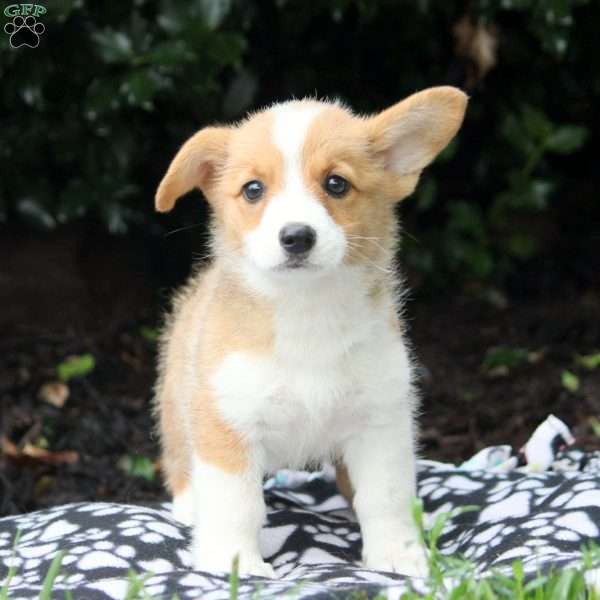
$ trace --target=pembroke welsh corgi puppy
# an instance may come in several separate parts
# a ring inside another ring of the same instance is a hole
[[[277,104],[235,125],[204,128],[191,137],[176,154],[156,194],[156,210],[169,212],[178,198],[193,188],[201,189],[212,208],[212,265],[195,273],[176,299],[163,336],[156,393],[166,481],[173,498],[174,517],[193,526],[193,566],[202,571],[229,571],[238,555],[240,574],[274,577],[273,568],[261,557],[258,534],[265,519],[263,476],[285,466],[301,468],[327,459],[338,465],[340,486],[350,495],[362,532],[365,567],[413,575],[425,573],[426,559],[411,514],[411,501],[415,495],[415,412],[417,405],[413,371],[400,320],[394,261],[397,239],[394,205],[414,191],[421,172],[455,135],[463,119],[468,98],[452,86],[421,91],[374,116],[358,116],[339,103],[308,99]]]

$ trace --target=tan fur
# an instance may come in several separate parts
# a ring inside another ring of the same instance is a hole
[[[202,459],[230,473],[239,473],[244,471],[248,465],[247,450],[244,441],[219,415],[214,397],[207,388],[195,399],[194,414],[192,421],[194,436],[194,449]]]
[[[239,249],[243,242],[243,236],[258,225],[271,198],[281,189],[283,174],[283,159],[270,138],[273,118],[270,113],[262,113],[243,123],[234,133],[231,139],[230,151],[224,166],[221,179],[215,191],[219,201],[215,203],[215,216],[227,242],[232,249]],[[246,201],[241,191],[244,184],[255,179],[262,181],[266,187],[266,194],[259,202],[252,204]]]
[[[339,491],[342,495],[347,500],[348,504],[352,505],[354,494],[354,490],[352,485],[350,479],[348,471],[346,467],[343,463],[338,463],[335,465],[336,483]]]
[[[400,139],[413,146],[408,154],[412,159],[407,161],[411,169],[398,174],[403,175],[417,174],[431,162],[456,134],[463,120],[467,102],[467,95],[452,87],[435,87],[415,94],[385,110],[367,121],[369,136],[375,150],[383,156]]]
[[[306,180],[313,192],[322,202],[332,217],[344,230],[349,240],[350,251],[345,259],[348,264],[370,262],[377,267],[394,250],[396,225],[392,204],[382,197],[385,186],[383,182],[383,160],[369,151],[368,131],[363,121],[352,116],[344,110],[336,106],[330,106],[317,115],[308,132],[303,152],[303,161]],[[341,199],[331,198],[321,186],[329,174],[341,175],[352,184],[351,191]]]
[[[175,494],[184,489],[189,481],[192,451],[196,451],[201,457],[228,472],[242,472],[247,464],[247,450],[243,439],[224,422],[219,413],[208,383],[210,375],[229,353],[247,350],[260,354],[268,352],[272,344],[271,310],[268,305],[250,293],[235,279],[214,265],[192,277],[189,284],[175,298],[171,321],[167,325],[162,338],[159,378],[156,391],[163,453],[163,465],[168,487]],[[179,389],[190,377],[189,368],[193,369],[195,390],[189,414],[184,414],[177,398]],[[192,434],[194,447],[190,448],[185,428],[188,424]]]

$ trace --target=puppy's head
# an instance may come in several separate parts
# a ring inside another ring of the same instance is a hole
[[[201,189],[215,212],[218,250],[253,268],[274,274],[307,273],[324,274],[343,263],[377,265],[378,258],[389,250],[394,238],[393,204],[413,192],[421,172],[454,137],[463,119],[467,100],[465,94],[452,87],[438,87],[420,92],[371,117],[359,117],[337,104],[310,100],[294,101],[276,105],[234,126],[205,128],[189,139],[177,153],[159,187],[156,196],[156,209],[162,212],[170,210],[179,197],[195,187]]]

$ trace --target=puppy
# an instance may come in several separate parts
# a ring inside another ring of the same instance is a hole
[[[362,531],[364,565],[371,569],[423,575],[427,562],[411,517],[411,499],[416,495],[414,414],[417,406],[411,363],[398,314],[397,284],[392,268],[397,240],[394,204],[414,191],[421,172],[455,135],[463,120],[467,97],[453,87],[437,87],[417,93],[372,117],[357,116],[336,102],[305,100],[281,103],[254,114],[237,125],[201,129],[179,149],[156,193],[156,210],[169,212],[178,198],[193,188],[201,188],[212,209],[212,265],[194,274],[177,296],[163,336],[156,396],[166,483],[173,497],[175,518],[193,526],[193,566],[203,571],[229,571],[237,555],[241,574],[274,577],[273,568],[261,558],[258,537],[266,515],[262,489],[263,476],[282,467],[298,467],[330,459],[339,466],[339,481],[351,497]]]

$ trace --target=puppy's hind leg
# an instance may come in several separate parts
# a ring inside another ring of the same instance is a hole
[[[352,505],[354,494],[354,492],[347,468],[342,461],[338,461],[335,465],[336,482],[338,490],[343,497],[347,500],[348,504]]]
[[[162,389],[158,396],[158,403],[160,415],[160,426],[162,453],[161,466],[167,487],[172,494],[173,502],[173,515],[176,520],[185,525],[191,526],[193,522],[193,498],[191,484],[191,449],[184,433],[181,423],[178,419],[176,407],[166,389]]]

